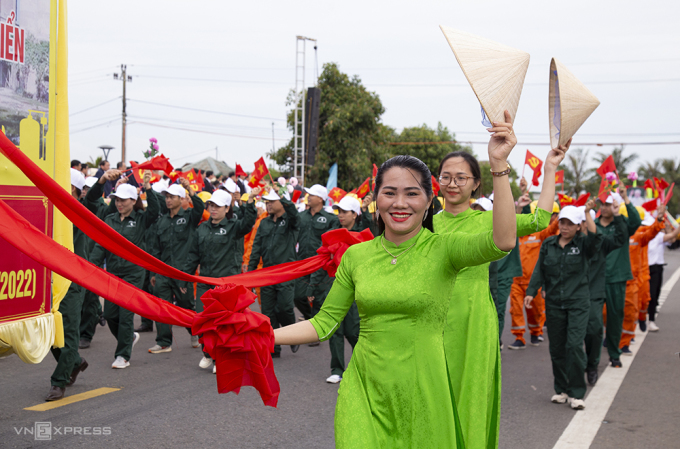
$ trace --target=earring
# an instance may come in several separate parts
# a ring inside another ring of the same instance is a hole
[[[424,215],[423,222],[425,221],[428,215],[429,210],[428,212],[427,209]]]

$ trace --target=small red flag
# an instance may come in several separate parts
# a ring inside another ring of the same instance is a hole
[[[564,170],[560,170],[556,172],[555,179],[555,184],[563,184],[564,182]]]
[[[440,186],[436,179],[432,174],[432,184],[434,196],[438,196],[438,194],[440,190]]]
[[[649,201],[642,204],[641,207],[650,213],[654,211],[658,208],[658,199],[653,199]]]
[[[582,195],[575,201],[573,205],[577,207],[584,206],[587,202],[590,196],[590,193],[586,193]]]
[[[255,188],[260,184],[259,181],[263,179],[269,172],[263,157],[255,162],[255,169],[252,174],[249,183],[248,183],[250,187]]]
[[[359,199],[362,199],[369,193],[370,189],[370,178],[367,178],[358,188],[356,193]]]
[[[294,203],[296,203],[300,197],[302,193],[302,191],[298,190],[294,190],[292,196],[291,201]]]
[[[372,181],[372,190],[375,190],[375,186],[376,178],[378,172],[378,168],[376,164],[373,164]]]
[[[651,179],[647,179],[644,183],[643,188],[647,189],[648,188],[654,190],[656,190],[653,182]]]
[[[561,209],[562,208],[569,205],[575,205],[574,203],[574,199],[570,196],[559,193],[558,194],[558,200],[560,204]]]
[[[603,177],[601,181],[601,184],[598,193],[598,199],[600,199],[602,203],[605,203],[608,196],[610,195],[612,188],[611,184]]]
[[[247,176],[247,174],[240,165],[241,164],[236,164],[235,173],[236,176]]]
[[[338,187],[334,187],[329,193],[329,197],[336,203],[337,203],[348,193]]]
[[[194,169],[183,174],[183,177],[189,181],[190,188],[196,192],[199,192],[203,190],[204,184],[203,178],[201,174]]]
[[[357,192],[357,188],[354,189],[349,192],[349,193],[356,194]]]
[[[162,154],[157,156],[156,156],[151,159],[140,164],[135,163],[134,161],[130,161],[131,167],[140,170],[160,170],[164,171],[168,175],[174,170],[173,166],[169,162],[168,158]]]
[[[525,159],[525,164],[528,164],[533,171],[534,172],[532,180],[532,184],[535,186],[539,186],[539,180],[538,180],[542,173],[542,167],[543,161],[542,161],[534,155],[527,149]]]
[[[668,193],[664,200],[664,205],[667,205],[669,201],[673,194],[673,191],[675,183],[673,182],[670,186]]]
[[[617,173],[617,170],[612,155],[609,155],[597,170],[597,173],[603,178],[605,177],[608,172],[613,172]]]

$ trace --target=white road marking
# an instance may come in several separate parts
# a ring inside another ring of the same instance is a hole
[[[586,398],[586,409],[576,412],[571,421],[555,445],[553,449],[586,449],[590,447],[626,375],[646,337],[647,333],[643,333],[636,329],[635,346],[630,346],[633,356],[622,357],[623,367],[617,368],[607,367],[602,374],[596,384],[590,391]],[[674,286],[680,278],[680,268],[678,268],[663,286],[659,298],[659,309]]]

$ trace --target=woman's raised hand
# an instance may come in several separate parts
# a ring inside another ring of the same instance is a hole
[[[512,150],[517,143],[517,139],[513,129],[513,120],[508,110],[504,112],[505,118],[505,122],[494,122],[493,127],[486,130],[492,133],[489,141],[488,148],[489,162],[493,171],[502,171],[506,169],[507,159]]]
[[[558,146],[557,148],[551,150],[548,154],[546,158],[545,165],[546,169],[551,168],[555,169],[561,164],[565,157],[567,152],[571,144],[572,140],[571,137],[566,144]]]

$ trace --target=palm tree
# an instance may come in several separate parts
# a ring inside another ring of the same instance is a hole
[[[103,158],[103,156],[99,156],[95,159],[93,160],[92,156],[90,156],[90,161],[87,162],[88,167],[93,168],[99,168],[99,166]]]
[[[661,161],[657,159],[652,162],[646,161],[638,170],[638,174],[639,178],[646,179],[650,179],[660,176],[661,172]]]
[[[628,172],[627,169],[629,165],[633,162],[638,159],[638,154],[634,153],[624,157],[625,146],[621,146],[613,149],[611,155],[613,158],[620,177],[625,178]],[[609,154],[601,152],[598,152],[595,160],[599,162],[598,166],[602,164]]]
[[[588,177],[589,171],[587,168],[589,150],[578,148],[567,153],[565,162],[567,162],[558,168],[565,170],[565,190],[570,196],[579,195],[585,188],[585,181]]]

